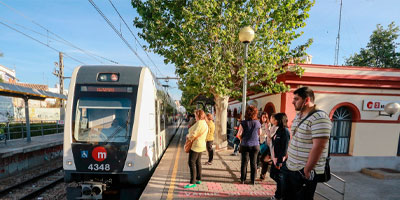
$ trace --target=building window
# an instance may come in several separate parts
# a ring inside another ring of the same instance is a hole
[[[335,154],[348,154],[350,137],[351,131],[352,117],[352,113],[347,107],[343,106],[335,110],[334,114],[333,115],[333,126],[331,131],[330,146],[330,153]]]

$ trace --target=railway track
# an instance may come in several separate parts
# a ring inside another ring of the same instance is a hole
[[[58,183],[63,182],[63,174],[62,167],[59,167],[49,171],[33,177],[26,180],[3,189],[0,192],[0,199],[31,199],[39,195],[58,184]]]

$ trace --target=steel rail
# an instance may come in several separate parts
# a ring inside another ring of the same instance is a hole
[[[32,199],[37,196],[43,193],[50,188],[54,187],[54,186],[63,181],[64,177],[62,177],[50,182],[50,183],[43,186],[24,196],[19,198],[21,200],[25,200]]]
[[[0,191],[0,197],[1,197],[5,196],[9,194],[9,192],[13,190],[21,187],[29,183],[42,179],[44,177],[49,176],[49,174],[52,174],[57,172],[63,169],[62,167],[59,167],[54,169],[39,175],[29,179],[16,184],[8,187]]]

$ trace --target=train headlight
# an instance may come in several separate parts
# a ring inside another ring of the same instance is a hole
[[[127,167],[132,167],[133,165],[134,164],[130,161],[129,160],[126,164]]]
[[[87,92],[87,86],[81,86],[81,92]]]
[[[68,165],[72,165],[74,163],[70,160],[67,160],[66,163]]]
[[[105,74],[103,74],[99,76],[100,81],[106,81],[107,79],[107,75]]]

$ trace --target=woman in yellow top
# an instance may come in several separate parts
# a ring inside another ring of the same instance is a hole
[[[202,168],[201,163],[201,158],[202,152],[206,151],[206,138],[208,131],[208,127],[207,122],[206,115],[203,110],[196,110],[195,113],[196,123],[192,126],[189,129],[188,135],[186,139],[189,140],[194,140],[191,149],[189,153],[189,158],[188,163],[190,170],[190,174],[191,178],[190,183],[183,188],[191,188],[196,187],[196,184],[201,184],[201,172]]]
[[[206,139],[206,147],[208,152],[208,156],[209,156],[208,162],[204,163],[207,165],[211,165],[213,160],[213,147],[212,149],[213,144],[215,128],[215,125],[213,121],[213,117],[212,114],[208,113],[207,116],[208,122],[207,120],[208,129],[208,133]]]

